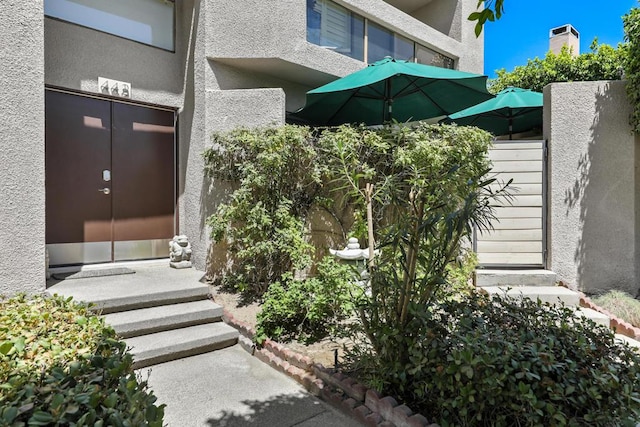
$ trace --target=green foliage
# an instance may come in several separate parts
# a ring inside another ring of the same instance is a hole
[[[106,327],[101,319],[89,312],[86,307],[74,304],[70,299],[19,296],[0,301],[0,426],[41,425],[65,425],[162,426],[165,405],[155,406],[156,397],[147,389],[147,383],[138,379],[132,368],[132,356],[126,352],[126,344],[116,339],[114,331]]]
[[[477,22],[475,26],[475,33],[476,37],[479,37],[486,22],[489,21],[493,22],[497,19],[500,19],[504,11],[504,5],[503,7],[504,0],[478,0],[477,7],[478,10],[482,5],[484,9],[474,12],[469,15],[468,20]]]
[[[227,249],[234,259],[234,268],[226,278],[228,284],[241,291],[261,296],[271,283],[280,280],[282,275],[295,269],[304,269],[310,265],[313,248],[305,239],[305,218],[311,206],[317,199],[321,185],[323,167],[312,144],[313,136],[307,127],[285,126],[257,130],[238,129],[225,134],[218,133],[213,136],[214,146],[204,152],[206,171],[209,176],[234,183],[239,186],[232,194],[228,201],[219,205],[215,214],[208,218],[207,224],[211,226],[211,236],[215,242],[223,242],[228,245]]]
[[[438,299],[447,298],[458,298],[462,296],[467,295],[476,289],[473,283],[473,274],[478,265],[478,259],[477,254],[469,250],[463,250],[455,262],[448,264],[446,270],[447,278],[447,284],[437,296]]]
[[[352,268],[344,264],[340,264],[332,258],[325,257],[318,267],[318,273],[316,277],[298,280],[294,279],[289,275],[285,276],[282,281],[273,283],[264,296],[264,303],[257,317],[257,340],[259,344],[267,337],[284,342],[296,339],[309,343],[318,341],[333,332],[353,313],[353,301],[363,293],[356,282],[357,277]]]
[[[599,306],[636,327],[640,327],[640,300],[634,298],[628,294],[621,291],[613,290],[601,295],[593,298],[593,301]]]
[[[607,426],[622,425],[640,416],[640,355],[628,346],[614,342],[614,335],[608,329],[582,317],[576,317],[571,309],[528,300],[521,302],[496,296],[492,299],[481,294],[473,294],[460,300],[447,300],[436,308],[416,307],[406,334],[392,334],[387,338],[394,346],[408,349],[408,357],[390,365],[369,354],[360,354],[358,363],[367,369],[361,372],[369,375],[373,382],[419,412],[433,415],[441,426]]]
[[[627,82],[626,88],[627,92],[627,96],[633,108],[631,122],[634,132],[640,133],[640,8],[632,8],[623,18],[623,24],[628,51],[628,55],[625,65],[625,71]]]
[[[559,54],[548,52],[543,59],[536,58],[528,60],[527,64],[523,66],[518,66],[509,72],[504,69],[496,71],[498,77],[489,82],[491,92],[496,93],[510,86],[542,92],[543,88],[549,83],[558,82],[608,80],[620,80],[628,51],[624,45],[620,45],[616,48],[606,44],[599,44],[595,38],[591,45],[591,51],[574,57],[568,47],[564,46]]]
[[[488,186],[494,181],[485,177],[491,168],[487,155],[492,135],[477,128],[423,124],[416,127],[392,126],[375,131],[377,138],[365,137],[367,131],[357,132],[343,127],[332,133],[326,132],[321,137],[321,147],[336,147],[328,152],[338,154],[327,163],[339,179],[357,190],[354,194],[363,198],[361,190],[365,185],[372,185],[376,209],[374,224],[380,254],[370,272],[371,298],[360,307],[360,315],[365,333],[379,356],[390,363],[407,356],[406,348],[390,348],[388,338],[392,334],[403,335],[407,324],[411,322],[413,306],[431,304],[436,291],[447,283],[448,267],[458,257],[462,240],[470,236],[473,224],[486,229],[493,216],[490,204],[495,195]]]

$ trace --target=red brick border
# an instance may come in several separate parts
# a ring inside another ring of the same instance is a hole
[[[615,330],[615,332],[636,340],[640,340],[640,328],[635,327],[629,323],[618,317],[601,307],[597,305],[585,295],[581,293],[580,300],[580,306],[594,310],[606,315],[610,318],[610,328]]]
[[[426,417],[420,414],[415,414],[408,406],[398,403],[392,396],[381,396],[378,392],[359,383],[354,379],[315,363],[308,357],[297,353],[274,341],[267,339],[260,349],[247,344],[247,340],[252,340],[255,336],[255,331],[251,325],[235,319],[230,312],[224,309],[223,320],[230,325],[239,330],[244,348],[260,360],[291,377],[299,383],[312,394],[320,398],[342,412],[368,426],[375,427],[438,427],[437,424],[430,423]]]

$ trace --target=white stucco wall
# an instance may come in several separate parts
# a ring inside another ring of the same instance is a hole
[[[184,79],[189,31],[185,26],[189,22],[184,22],[183,17],[190,15],[192,1],[176,2],[176,6],[178,18],[176,22],[176,52],[171,52],[84,27],[45,17],[45,83],[49,85],[95,93],[100,93],[98,85],[98,76],[131,83],[131,99],[171,107],[180,107],[183,102]]]
[[[18,292],[39,292],[45,289],[45,250],[44,237],[45,233],[44,150],[44,65],[43,42],[43,2],[16,0],[3,0],[0,4],[0,79],[2,86],[0,93],[0,115],[3,124],[0,130],[0,250],[0,294],[8,295]]]
[[[636,295],[638,289],[637,278],[640,249],[637,243],[639,230],[636,178],[640,157],[636,137],[632,134],[629,122],[630,107],[625,96],[625,81],[600,81],[596,82],[559,83],[552,84],[544,88],[544,134],[549,146],[548,216],[549,266],[570,287],[589,293],[599,293],[612,288],[620,289]]]
[[[314,45],[306,41],[306,2],[302,0],[281,0],[277,2],[266,2],[258,0],[247,0],[240,2],[224,0],[207,0],[208,5],[217,12],[209,15],[207,56],[213,59],[232,58],[275,58],[333,76],[343,76],[363,67],[362,63],[335,52]],[[458,68],[463,71],[483,73],[483,38],[476,39],[473,29],[474,24],[465,18],[474,11],[477,3],[472,0],[459,0],[452,17],[449,8],[443,9],[435,6],[425,12],[446,13],[441,22],[432,13],[429,19],[446,32],[440,31],[380,0],[334,0],[352,11],[406,37],[458,60]]]

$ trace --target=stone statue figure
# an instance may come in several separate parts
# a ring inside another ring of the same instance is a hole
[[[176,235],[169,243],[170,266],[177,269],[184,268],[189,268],[193,266],[190,260],[192,252],[191,246],[186,235]]]

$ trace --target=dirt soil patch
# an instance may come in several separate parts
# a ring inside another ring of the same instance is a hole
[[[251,325],[255,330],[257,315],[261,308],[260,304],[255,302],[248,304],[244,303],[238,294],[228,292],[215,285],[210,285],[210,291],[213,297],[214,302],[222,306],[238,320]],[[316,343],[308,345],[300,342],[294,341],[281,344],[298,353],[310,357],[314,362],[319,363],[328,368],[334,368],[335,351],[337,348],[340,360],[343,353],[343,348],[344,340],[334,341],[328,338]]]

